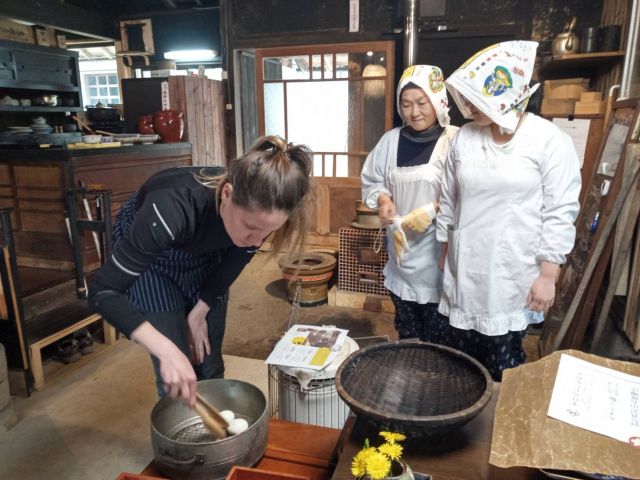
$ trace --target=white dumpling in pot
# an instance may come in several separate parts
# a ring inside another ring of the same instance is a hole
[[[240,418],[234,418],[229,424],[227,430],[230,435],[236,435],[243,432],[247,430],[249,426],[247,420]]]
[[[224,410],[220,412],[220,416],[229,424],[230,423],[235,419],[235,415],[233,411],[229,410]]]

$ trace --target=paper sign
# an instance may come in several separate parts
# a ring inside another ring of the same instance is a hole
[[[340,329],[332,327],[303,325],[294,325],[278,343],[264,363],[292,367],[307,368],[315,370],[321,370],[333,362],[344,343],[348,330]]]
[[[584,158],[590,125],[591,120],[587,119],[575,119],[571,120],[564,118],[554,118],[553,123],[555,124],[571,137],[578,156],[581,169],[583,166]]]
[[[349,32],[359,32],[359,4],[360,0],[349,0]]]
[[[640,377],[631,375],[604,367],[564,354],[561,357],[548,412],[549,416],[583,429],[607,436],[635,446],[640,446]]]

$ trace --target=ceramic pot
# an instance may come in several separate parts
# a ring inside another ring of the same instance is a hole
[[[182,113],[177,111],[169,110],[163,110],[155,114],[153,124],[155,132],[160,135],[161,141],[163,143],[175,143],[180,142],[183,134],[184,124]]]
[[[140,117],[137,122],[138,128],[140,134],[151,135],[156,133],[154,129],[154,119],[153,115],[146,115]]]
[[[414,480],[415,478],[414,474],[411,468],[402,460],[393,461],[390,475],[384,478],[386,480]]]

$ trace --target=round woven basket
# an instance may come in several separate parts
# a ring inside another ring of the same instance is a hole
[[[462,426],[478,414],[492,397],[492,380],[487,370],[477,361],[463,352],[445,346],[412,340],[374,344],[354,352],[345,360],[336,373],[336,387],[339,395],[355,414],[375,424],[376,428],[405,433],[413,437],[427,436],[445,433]]]

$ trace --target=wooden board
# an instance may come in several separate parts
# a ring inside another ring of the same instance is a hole
[[[353,308],[357,308],[363,310],[377,312],[381,312],[395,314],[395,307],[390,297],[386,296],[369,294],[358,292],[353,292],[341,290],[334,286],[329,290],[328,297],[328,304],[331,306],[337,306]]]
[[[636,223],[635,242],[633,260],[631,266],[631,271],[630,282],[627,294],[627,299],[623,323],[623,329],[627,337],[633,345],[634,350],[640,351],[640,223]]]
[[[624,174],[623,162],[624,158],[621,149],[631,136],[631,126],[635,124],[638,111],[635,101],[617,102],[604,141],[600,147],[599,158],[592,177],[586,189],[585,196],[576,223],[576,243],[561,272],[557,287],[555,303],[547,315],[540,340],[540,348],[543,355],[549,354],[559,348],[580,348],[602,280],[613,246],[606,242],[599,242],[601,235],[614,227],[607,224],[623,182]],[[593,250],[595,245],[600,245],[597,257],[593,258]],[[603,196],[603,184],[608,185],[608,194]],[[618,146],[616,138],[623,136],[623,142]],[[611,166],[617,162],[618,166],[613,172]],[[588,271],[588,278],[584,278]]]
[[[172,76],[168,78],[169,87],[170,109],[183,112],[184,128],[183,141],[192,143],[192,164],[206,166],[225,166],[228,160],[226,144],[225,111],[224,89],[222,82],[199,76]]]

